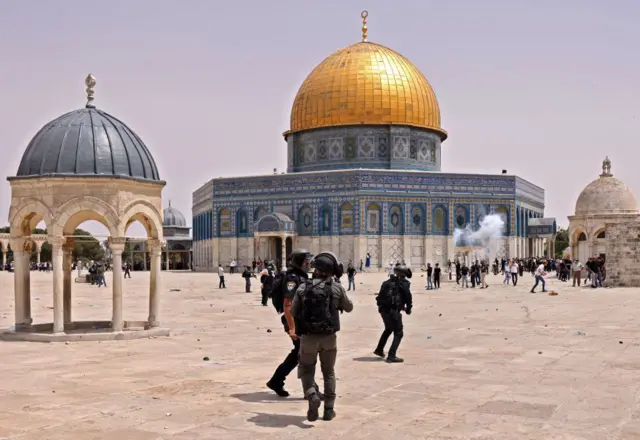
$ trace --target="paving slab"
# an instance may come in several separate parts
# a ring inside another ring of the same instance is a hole
[[[172,336],[138,340],[58,343],[0,342],[0,439],[152,440],[331,439],[505,439],[640,440],[640,400],[638,376],[640,369],[640,289],[608,289],[574,288],[551,277],[548,284],[559,296],[529,293],[533,278],[526,274],[516,287],[502,284],[502,277],[489,276],[489,289],[460,289],[455,283],[443,282],[441,290],[424,290],[425,277],[419,273],[412,278],[415,305],[412,315],[404,317],[405,335],[398,354],[407,361],[403,364],[387,364],[371,354],[383,327],[375,306],[375,294],[385,275],[380,273],[358,274],[356,290],[349,293],[356,307],[352,314],[343,314],[338,343],[336,420],[307,423],[305,402],[295,371],[286,382],[291,398],[279,399],[264,384],[292,347],[273,308],[260,306],[259,285],[247,294],[240,275],[227,275],[227,289],[217,289],[218,279],[213,273],[162,273],[161,324],[172,329]],[[79,320],[109,320],[111,316],[111,290],[83,284],[73,284],[73,318]],[[148,313],[149,273],[137,272],[123,282],[125,320],[145,320]],[[52,321],[52,273],[31,272],[32,313],[35,324]],[[0,330],[13,324],[13,274],[0,271]]]

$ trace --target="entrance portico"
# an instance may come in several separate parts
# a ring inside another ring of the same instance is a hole
[[[287,215],[278,213],[271,213],[262,217],[256,222],[254,230],[254,255],[258,256],[264,260],[272,260],[277,262],[279,268],[286,264],[286,257],[293,251],[293,240],[296,235],[295,228],[295,224]]]

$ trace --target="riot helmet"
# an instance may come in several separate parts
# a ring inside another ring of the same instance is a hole
[[[399,277],[404,277],[409,279],[412,277],[412,273],[411,269],[404,264],[397,263],[395,267],[394,268],[394,274]]]
[[[296,249],[291,252],[287,258],[287,267],[292,267],[307,272],[309,268],[311,260],[313,259],[313,255],[305,249]]]
[[[311,266],[313,268],[328,275],[332,275],[338,278],[342,276],[343,272],[343,268],[336,256],[333,252],[328,251],[319,253],[313,260]]]

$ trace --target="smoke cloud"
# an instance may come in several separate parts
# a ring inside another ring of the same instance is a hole
[[[463,229],[455,229],[453,235],[457,246],[476,246],[484,249],[484,256],[488,255],[491,242],[498,239],[502,236],[503,229],[505,225],[504,221],[500,215],[496,214],[491,214],[485,216],[479,223],[479,227],[477,231],[473,231],[469,225]]]

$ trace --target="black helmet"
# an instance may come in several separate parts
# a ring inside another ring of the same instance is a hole
[[[394,274],[400,277],[405,277],[410,279],[412,276],[412,272],[410,268],[403,264],[397,263],[395,267],[394,268]]]
[[[343,272],[343,268],[336,256],[333,252],[321,252],[314,258],[312,262],[311,267],[329,275],[332,275],[338,278],[342,276]]]
[[[296,249],[291,252],[287,258],[287,265],[298,269],[303,270],[304,260],[312,260],[313,256],[310,252],[305,249]]]

